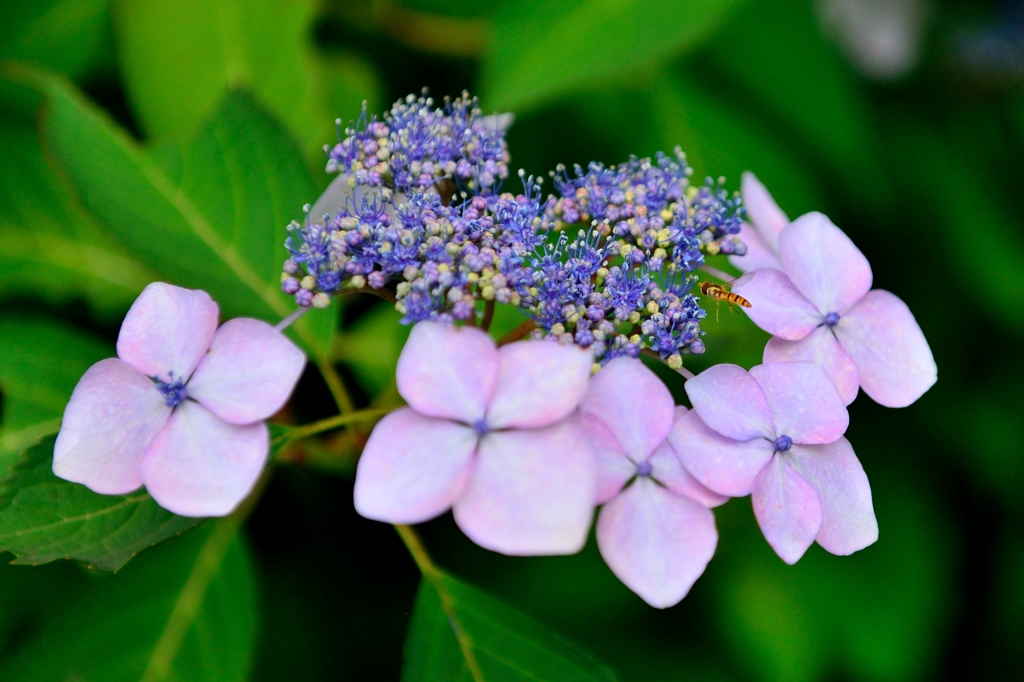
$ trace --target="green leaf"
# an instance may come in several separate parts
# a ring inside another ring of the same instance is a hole
[[[378,89],[372,71],[356,58],[327,59],[314,53],[313,24],[316,6],[311,0],[273,0],[256,3],[239,0],[128,0],[117,4],[115,12],[118,45],[129,97],[146,131],[157,138],[185,139],[216,106],[227,88],[248,87],[281,120],[290,126],[304,147],[322,160],[321,145],[333,139],[335,116],[355,117],[363,100],[376,98]]]
[[[224,317],[250,316],[273,321],[292,313],[295,304],[280,291],[280,266],[284,259],[285,225],[317,192],[287,136],[245,93],[231,92],[184,151],[181,185],[176,183],[134,141],[62,78],[23,68],[22,77],[35,83],[49,97],[42,127],[50,146],[87,208],[142,261],[172,283],[205,290],[218,302]],[[325,357],[336,322],[337,305],[305,316],[291,328],[315,357]]]
[[[113,354],[113,349],[106,344],[59,324],[43,320],[0,318],[0,389],[3,393],[3,412],[0,427],[0,479],[17,459],[18,453],[38,441],[40,437],[56,431],[66,404],[78,380],[92,364]]]
[[[729,538],[715,558],[721,578],[713,583],[719,602],[709,607],[722,634],[724,646],[762,680],[808,681],[824,679],[830,670],[844,670],[848,679],[879,680],[932,679],[941,656],[942,637],[950,612],[949,596],[954,593],[953,559],[955,552],[948,529],[954,526],[946,514],[944,503],[934,497],[914,465],[893,464],[905,449],[883,449],[876,441],[869,451],[864,438],[856,439],[872,484],[873,501],[881,530],[878,542],[850,556],[833,556],[814,544],[795,566],[786,566],[765,543],[747,505],[726,504],[717,516],[723,540]]]
[[[519,680],[562,682],[617,679],[613,672],[591,657],[519,612],[478,590],[446,574],[439,573],[424,576],[417,597],[404,652],[406,662],[402,677],[402,682],[452,681],[483,682],[492,681],[513,682]]]
[[[488,109],[520,111],[569,92],[576,92],[596,82],[612,79],[692,49],[711,37],[715,31],[744,0],[560,0],[540,3],[509,2],[495,16],[489,54],[483,65],[484,103]]]
[[[32,2],[8,2],[0,6],[0,59],[17,59],[35,62],[77,77],[94,70],[108,60],[112,61],[111,38],[108,9],[109,0],[44,0]]]
[[[773,136],[789,128],[790,144],[808,149],[839,173],[859,202],[876,201],[892,192],[882,176],[876,130],[872,129],[867,99],[857,80],[832,47],[828,45],[819,28],[810,3],[805,0],[758,0],[749,4],[722,30],[730,39],[708,43],[709,58],[689,65],[691,72],[711,64],[744,90],[742,105],[757,111],[762,118],[770,112],[776,120]]]
[[[5,151],[0,157],[0,294],[11,296],[23,294],[55,301],[85,298],[93,312],[107,317],[123,312],[153,276],[102,233],[100,229],[71,198],[66,188],[46,162],[35,129],[30,126],[0,121],[0,147]]]
[[[181,533],[198,523],[200,519],[177,516],[159,506],[148,493],[141,490],[127,495],[100,495],[82,485],[57,478],[52,472],[54,436],[49,436],[39,444],[27,450],[15,467],[11,476],[0,485],[0,551],[9,551],[17,557],[15,563],[40,564],[63,558],[81,561],[101,570],[117,570],[141,550]]]
[[[247,678],[256,632],[256,595],[250,559],[237,535],[238,519],[230,517],[213,522],[173,543],[167,543],[147,553],[117,574],[91,575],[71,565],[57,564],[41,568],[0,567],[0,579],[5,587],[0,603],[0,645],[0,677],[7,682],[64,682],[68,680],[219,682],[240,682]]]
[[[665,73],[651,91],[651,109],[654,113],[654,124],[651,129],[655,141],[650,147],[665,149],[680,145],[686,153],[697,178],[726,176],[731,188],[738,190],[741,172],[751,170],[764,182],[783,209],[792,217],[822,206],[820,191],[812,173],[804,161],[753,117],[721,101],[691,79],[679,74]]]

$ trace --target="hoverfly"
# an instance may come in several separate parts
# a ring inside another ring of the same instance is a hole
[[[752,307],[752,304],[746,299],[738,294],[731,292],[727,287],[732,283],[723,284],[717,284],[710,281],[705,281],[699,285],[700,292],[704,295],[716,301],[719,306],[722,301],[726,302],[730,307],[734,304],[747,308]],[[716,321],[718,318],[718,314],[716,309]]]

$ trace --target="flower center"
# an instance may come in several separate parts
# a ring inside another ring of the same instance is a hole
[[[776,450],[781,452],[785,452],[791,449],[793,442],[791,438],[787,435],[781,435],[775,440],[775,444]]]
[[[653,468],[650,462],[644,461],[637,465],[637,474],[640,476],[647,477],[652,474]]]
[[[824,320],[825,324],[829,327],[833,327],[837,325],[840,319],[840,315],[836,312],[831,312],[826,315]]]
[[[488,425],[484,419],[480,419],[471,426],[476,434],[481,437],[487,434],[490,430]]]
[[[168,371],[169,380],[166,383],[156,379],[156,388],[163,396],[168,407],[174,408],[184,400],[187,396],[184,384],[181,380],[174,380],[173,373]]]

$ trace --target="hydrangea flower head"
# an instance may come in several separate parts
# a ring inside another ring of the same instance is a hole
[[[413,329],[397,365],[398,390],[409,406],[389,414],[373,429],[358,465],[354,494],[356,510],[365,517],[392,523],[417,523],[433,518],[452,508],[457,525],[475,542],[485,548],[511,555],[575,553],[584,545],[592,516],[595,478],[593,459],[575,415],[591,371],[591,352],[550,341],[522,341],[498,348],[486,333],[474,328],[458,328],[442,322],[420,322]]]
[[[306,362],[303,353],[268,323],[248,318],[231,319],[218,328],[218,307],[207,293],[155,282],[145,288],[126,315],[117,342],[117,357],[95,363],[79,381],[66,408],[54,450],[53,473],[104,494],[126,494],[144,485],[160,506],[184,516],[217,516],[229,513],[250,491],[265,463],[269,448],[269,433],[263,420],[279,410],[291,393]]]
[[[783,269],[778,246],[779,234],[791,222],[774,200],[766,188],[752,172],[743,172],[741,186],[743,202],[751,222],[744,222],[738,236],[746,246],[746,255],[731,255],[728,262],[744,273],[763,268]]]
[[[596,455],[598,478],[596,503],[603,504],[597,523],[597,541],[601,554],[615,575],[649,604],[660,609],[675,605],[686,595],[715,552],[718,537],[711,508],[728,499],[707,489],[687,472],[667,439],[675,420],[686,414],[686,407],[675,407],[666,386],[636,358],[618,357],[607,364],[591,380],[580,407]]]
[[[748,372],[735,365],[716,365],[686,382],[686,391],[695,409],[677,421],[669,438],[685,466],[702,485],[723,495],[740,496],[751,494],[755,515],[768,542],[784,561],[794,564],[814,541],[833,554],[848,555],[873,543],[879,535],[868,480],[849,442],[843,436],[849,424],[849,415],[836,390],[822,369],[814,363],[796,361],[758,365]]]
[[[846,405],[854,401],[859,386],[875,401],[887,407],[904,407],[916,401],[937,380],[937,368],[926,339],[905,302],[885,290],[871,290],[872,271],[866,258],[847,236],[824,215],[814,212],[800,217],[780,232],[778,241],[782,270],[763,268],[741,278],[732,289],[752,302],[752,307],[743,309],[758,326],[774,335],[763,352],[765,362],[800,360],[817,362],[824,368]]]

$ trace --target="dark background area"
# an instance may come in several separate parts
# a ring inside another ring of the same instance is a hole
[[[155,155],[173,148],[208,114],[222,89],[246,89],[286,126],[321,189],[328,183],[319,146],[333,141],[333,118],[355,119],[361,100],[382,114],[393,100],[426,87],[437,97],[472,91],[486,111],[513,111],[517,120],[507,135],[513,167],[544,175],[558,163],[616,162],[681,145],[699,177],[724,175],[736,190],[742,170],[755,171],[791,218],[819,209],[850,235],[872,263],[876,284],[906,300],[931,344],[940,371],[938,384],[909,409],[883,409],[862,394],[851,407],[851,441],[870,478],[881,531],[879,542],[851,557],[833,557],[815,545],[795,567],[785,566],[764,542],[745,498],[715,510],[721,536],[718,553],[688,597],[672,610],[652,610],[613,577],[591,542],[578,556],[528,559],[499,556],[471,545],[448,515],[422,526],[423,541],[442,567],[531,615],[613,667],[623,680],[815,680],[1018,679],[1024,675],[1024,422],[1020,389],[1024,327],[1024,7],[1018,2],[803,0],[478,2],[219,2],[236,12],[235,53],[218,66],[189,42],[212,28],[190,1],[158,23],[143,2],[64,1],[7,4],[0,12],[0,58],[40,64],[65,74]],[[396,679],[419,574],[392,527],[358,518],[351,506],[351,472],[329,476],[295,465],[279,468],[246,528],[259,597],[259,637],[253,649],[252,680]],[[65,275],[49,234],[67,236],[66,184],[36,135],[39,95],[6,81],[0,95],[0,320],[33,316],[113,344],[121,318],[146,279],[146,269],[107,237],[77,237],[71,251],[96,246],[113,255],[107,270]],[[346,307],[334,348],[346,383],[362,405],[386,390],[405,331],[385,305],[360,300]],[[12,606],[30,571],[58,594],[79,577],[69,565],[0,569],[0,661],[32,633],[32,609]],[[720,362],[756,365],[766,337],[741,315],[723,311],[705,323],[707,352],[693,369]],[[330,394],[312,367],[296,392],[294,413],[303,421],[331,415]],[[5,409],[15,391],[0,372]],[[0,414],[0,442],[14,427]],[[35,195],[18,183],[33,176]]]

